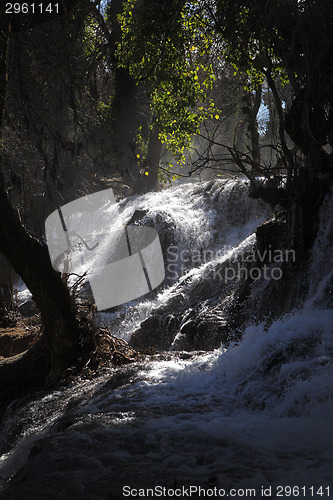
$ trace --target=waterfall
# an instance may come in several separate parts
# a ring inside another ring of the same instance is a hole
[[[333,362],[333,312],[329,298],[332,290],[332,194],[323,205],[309,272],[309,291],[303,306],[268,323],[251,322],[240,339],[210,351],[177,352],[168,351],[124,367],[104,368],[91,379],[78,379],[56,389],[42,392],[12,405],[7,412],[0,436],[2,455],[0,462],[1,499],[51,499],[103,500],[124,498],[131,489],[140,489],[142,498],[159,498],[160,488],[167,488],[169,498],[192,486],[193,498],[200,498],[198,487],[205,489],[207,495],[234,496],[322,498],[333,497]],[[130,220],[135,210],[143,210],[140,224],[153,222],[159,231],[166,231],[177,252],[213,249],[210,261],[190,263],[175,283],[171,280],[153,294],[109,313],[99,314],[114,330],[128,336],[157,312],[169,315],[177,308],[184,309],[178,331],[191,319],[191,309],[211,316],[210,328],[222,310],[215,294],[222,294],[223,288],[201,286],[204,274],[223,267],[225,262],[239,258],[254,245],[253,230],[270,212],[263,204],[247,199],[245,182],[215,182],[201,185],[191,184],[131,199],[120,204],[122,221]],[[199,309],[192,309],[198,289],[206,295]],[[223,300],[230,301],[234,289],[230,287]],[[261,299],[257,288],[255,299]]]
[[[323,307],[333,306],[333,292],[332,288],[333,270],[333,254],[332,250],[333,232],[333,193],[331,188],[325,199],[321,208],[320,218],[317,236],[312,252],[312,258],[311,267],[309,271],[310,279],[310,284],[306,304],[310,307],[315,305]]]
[[[119,336],[128,341],[134,331],[138,329],[141,323],[155,311],[171,304],[173,298],[187,293],[179,290],[183,283],[209,281],[204,275],[209,267],[226,259],[231,253],[236,252],[238,246],[243,246],[243,242],[270,213],[270,207],[261,201],[248,198],[249,182],[240,180],[231,181],[219,180],[200,184],[194,183],[180,185],[160,192],[148,194],[142,197],[135,197],[126,202],[122,208],[121,215],[124,225],[137,210],[144,214],[139,223],[152,225],[159,233],[165,260],[166,278],[164,283],[157,292],[140,301],[128,304],[120,312],[99,314],[101,323],[110,327]],[[198,294],[202,293],[198,288]]]

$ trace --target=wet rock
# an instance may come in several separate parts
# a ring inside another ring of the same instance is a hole
[[[270,219],[259,225],[256,230],[257,244],[258,252],[259,250],[262,254],[265,250],[268,256],[269,255],[268,251],[282,250],[285,246],[285,242],[287,238],[288,229],[286,219],[275,220],[275,218],[270,218]]]
[[[32,298],[29,298],[23,302],[18,306],[18,310],[22,317],[29,317],[33,316],[39,312],[37,307],[35,303]]]
[[[130,219],[127,223],[127,225],[136,224],[138,223],[147,215],[148,211],[149,210],[135,210],[135,211]]]
[[[189,321],[181,327],[180,331],[176,336],[172,346],[172,350],[212,350],[218,348],[221,344],[221,340],[223,337],[222,330],[226,323],[224,325],[210,322],[204,319],[198,319]]]
[[[129,344],[135,349],[141,349],[154,348],[158,350],[168,350],[170,347],[179,328],[179,325],[181,321],[181,317],[179,317],[169,314],[164,315],[162,311],[159,311],[159,313],[151,316],[141,323],[140,329],[133,333]]]

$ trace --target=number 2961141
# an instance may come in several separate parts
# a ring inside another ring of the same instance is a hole
[[[9,2],[5,3],[5,14],[31,14],[38,13],[40,14],[45,13],[49,13],[49,14],[53,13],[58,14],[59,12],[59,3],[50,3],[46,4],[42,3],[33,3],[25,2],[27,3]]]

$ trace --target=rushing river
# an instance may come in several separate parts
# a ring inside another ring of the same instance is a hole
[[[130,365],[103,369],[91,380],[76,380],[51,392],[41,392],[9,407],[0,436],[0,444],[4,454],[0,459],[1,498],[5,500],[103,500],[129,498],[217,498],[227,496],[238,498],[324,498],[333,497],[333,313],[327,290],[332,288],[332,249],[333,226],[332,197],[328,197],[323,207],[318,235],[313,251],[308,294],[301,307],[267,326],[260,324],[249,325],[241,341],[206,352],[179,351],[173,343],[167,351]],[[186,266],[171,269],[178,273],[167,275],[166,285],[150,296],[112,312],[99,314],[99,320],[109,325],[112,332],[128,340],[141,323],[162,306],[166,310],[179,294],[196,287],[202,278],[206,267],[231,256],[252,243],[255,227],[269,215],[269,208],[257,201],[248,199],[246,183],[237,181],[203,184],[190,184],[135,198],[120,204],[122,222],[129,220],[135,210],[145,210],[143,221],[154,221],[160,236],[167,232],[172,235],[168,242],[178,254],[186,255]],[[212,259],[188,259],[195,249]],[[184,316],[188,313],[189,304],[184,299]],[[217,311],[211,318],[212,324],[219,320]],[[210,307],[208,299],[202,307]]]

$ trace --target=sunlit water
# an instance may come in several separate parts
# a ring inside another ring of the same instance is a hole
[[[170,352],[126,367],[104,369],[92,380],[78,380],[64,388],[48,393],[40,393],[30,402],[10,408],[1,433],[1,445],[4,453],[1,459],[2,499],[54,499],[101,500],[125,498],[123,487],[152,488],[158,485],[173,489],[195,485],[211,489],[240,489],[235,498],[245,497],[246,488],[253,488],[257,498],[266,498],[261,489],[272,487],[270,498],[325,498],[333,496],[333,310],[329,309],[326,300],[327,285],[332,272],[331,261],[327,254],[332,236],[331,197],[325,204],[312,262],[310,293],[303,308],[274,322],[268,329],[261,325],[249,326],[241,342],[227,348],[205,353],[184,353]],[[204,189],[199,190],[199,198],[194,196],[196,185],[185,186],[186,194],[179,188],[137,199],[141,208],[155,200],[154,210],[172,214],[178,238],[185,246],[195,231],[199,235],[193,244],[206,245],[214,235],[215,210],[204,197]],[[119,331],[127,333],[159,303],[170,300],[176,283],[154,297],[124,309]],[[234,227],[231,219],[224,224],[230,234],[213,244],[221,245],[225,242],[233,252],[251,233],[260,217],[260,210],[254,206],[252,214],[245,222],[236,215]],[[198,223],[195,229],[188,221],[192,202]],[[227,205],[225,188],[218,190],[219,203]],[[199,279],[202,266],[198,266],[192,273]],[[239,195],[240,210],[244,211],[240,186]],[[143,492],[140,498],[154,498]],[[290,495],[289,486],[296,487]]]

